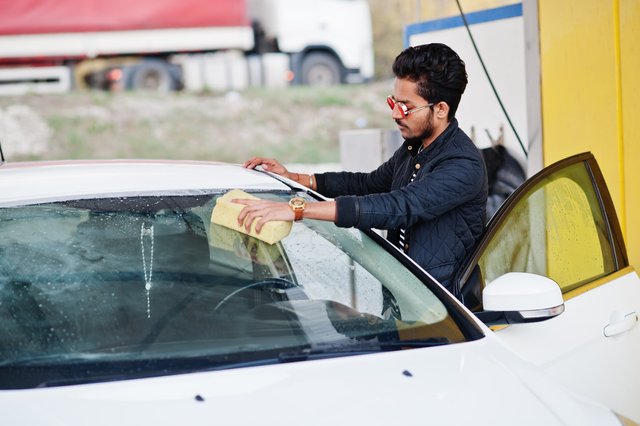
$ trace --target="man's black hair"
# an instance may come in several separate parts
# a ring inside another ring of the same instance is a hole
[[[446,45],[438,43],[432,43],[413,47],[409,47],[401,52],[396,58],[393,65],[393,71],[396,77],[416,82],[418,86],[418,95],[431,103],[446,102],[449,106],[448,120],[454,119],[462,94],[468,82],[465,64],[455,51]]]

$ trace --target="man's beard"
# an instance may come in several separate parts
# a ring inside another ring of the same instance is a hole
[[[428,115],[425,119],[426,125],[422,131],[419,135],[414,137],[406,138],[406,141],[413,145],[414,144],[422,144],[424,140],[432,137],[434,132],[434,126],[432,120],[432,114],[430,111]]]

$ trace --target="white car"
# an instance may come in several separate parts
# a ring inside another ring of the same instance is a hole
[[[191,425],[462,424],[519,425],[618,425],[640,420],[636,403],[640,381],[635,357],[640,340],[635,313],[640,309],[640,279],[628,265],[614,211],[592,156],[584,155],[552,167],[525,184],[496,215],[480,248],[457,278],[457,296],[467,307],[375,232],[336,228],[332,223],[310,220],[295,222],[289,235],[273,246],[210,222],[217,197],[237,187],[259,197],[286,201],[296,194],[312,202],[323,197],[277,176],[232,165],[198,162],[112,161],[4,164],[0,168],[0,407],[3,425],[109,425],[116,424]],[[556,223],[555,215],[568,207],[567,223]],[[486,324],[512,324],[494,333]],[[594,260],[594,248],[600,248],[601,261]]]

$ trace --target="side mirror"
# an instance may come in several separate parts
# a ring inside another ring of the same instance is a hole
[[[530,273],[510,272],[499,277],[488,284],[483,291],[482,295],[484,310],[475,314],[487,325],[511,324],[543,321],[557,316],[564,312],[564,303],[561,291],[557,283],[546,277]]]

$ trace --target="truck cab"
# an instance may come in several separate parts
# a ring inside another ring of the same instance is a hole
[[[370,80],[373,76],[373,43],[369,8],[366,1],[342,0],[249,0],[249,10],[252,21],[257,28],[258,49],[283,52],[290,55],[293,84],[324,85],[342,83],[358,83]]]

